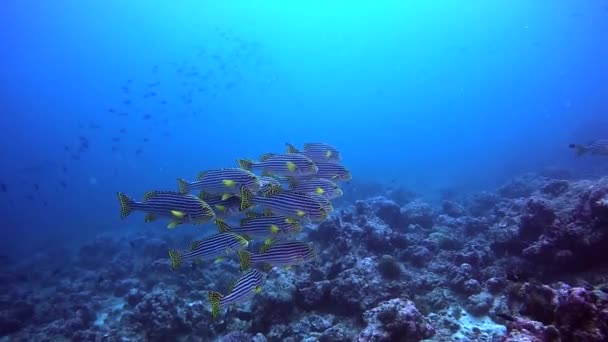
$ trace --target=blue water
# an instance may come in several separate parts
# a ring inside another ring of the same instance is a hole
[[[52,244],[69,246],[100,233],[127,229],[120,220],[115,191],[123,191],[138,196],[150,189],[175,189],[175,177],[193,178],[200,170],[236,165],[234,159],[282,151],[286,141],[297,145],[314,140],[334,144],[345,156],[344,162],[358,181],[395,182],[428,196],[448,187],[468,192],[495,188],[508,178],[547,167],[561,167],[576,170],[593,169],[607,164],[599,159],[576,159],[566,145],[606,137],[608,122],[608,2],[599,0],[529,1],[289,1],[128,1],[24,1],[0,3],[0,111],[2,162],[0,181],[8,191],[0,193],[2,224],[2,250],[6,253],[29,253]],[[80,136],[87,140],[88,148],[79,152]]]

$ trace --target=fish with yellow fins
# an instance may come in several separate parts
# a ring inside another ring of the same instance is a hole
[[[286,152],[289,154],[300,154],[305,156],[309,158],[315,162],[330,162],[337,163],[341,160],[341,156],[339,151],[330,145],[323,143],[305,143],[303,146],[303,150],[301,151],[291,144],[286,143]]]
[[[248,245],[248,241],[241,235],[230,232],[224,232],[215,234],[193,242],[192,242],[188,251],[181,251],[174,249],[169,251],[169,256],[173,270],[175,270],[179,268],[185,260],[203,260],[212,259],[216,262],[223,260],[223,257],[237,251],[244,250]]]
[[[259,254],[254,254],[247,251],[241,251],[237,252],[240,260],[240,267],[242,271],[248,270],[253,264],[262,264],[267,271],[273,267],[289,267],[308,262],[316,258],[316,252],[311,242],[297,241],[281,241],[279,242],[274,242],[263,245]]]
[[[277,154],[267,153],[259,157],[259,161],[255,162],[250,160],[242,159],[236,161],[242,169],[262,172],[263,175],[286,176],[311,176],[317,173],[317,168],[314,162],[306,156],[298,154]]]
[[[241,194],[241,212],[255,205],[258,205],[274,213],[298,219],[307,219],[311,221],[321,221],[325,220],[333,208],[327,199],[317,196],[294,192],[274,187],[263,196],[254,195],[246,189],[242,187]]]
[[[199,174],[196,181],[190,182],[180,178],[177,179],[179,189],[180,193],[189,193],[194,190],[198,190],[211,194],[220,194],[224,200],[233,195],[238,195],[242,186],[253,192],[259,191],[260,183],[256,175],[249,171],[239,168],[226,168],[220,169],[204,171]]]
[[[199,224],[209,222],[215,218],[215,213],[209,205],[198,197],[169,191],[149,191],[143,197],[143,201],[136,201],[125,194],[118,192],[117,195],[120,205],[122,220],[135,211],[141,211],[146,213],[145,222],[151,222],[161,218],[167,218],[172,219],[167,228],[174,228],[184,223]]]
[[[258,270],[252,269],[245,273],[233,283],[228,294],[223,296],[220,292],[210,291],[208,294],[212,309],[212,317],[216,318],[220,313],[221,308],[231,305],[241,303],[251,298],[262,291],[262,286],[265,280],[265,275]]]

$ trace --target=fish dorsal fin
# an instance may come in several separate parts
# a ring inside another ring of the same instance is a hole
[[[275,184],[270,184],[265,190],[263,194],[264,197],[270,197],[279,193],[283,192],[283,188],[279,185]]]
[[[198,241],[193,241],[190,245],[190,251],[194,251],[195,250],[200,246],[202,242],[201,240],[196,240]]]
[[[231,229],[229,225],[224,221],[219,219],[216,219],[214,222],[218,228],[219,232],[227,232],[231,231]]]
[[[200,180],[204,178],[209,172],[210,171],[204,171],[200,172],[197,176],[197,180]]]
[[[299,153],[298,149],[293,146],[292,144],[288,143],[286,143],[286,153]]]
[[[277,239],[271,239],[266,242],[260,247],[260,252],[261,254],[265,253],[276,243]]]
[[[238,279],[236,279],[232,281],[231,282],[228,289],[228,293],[232,292],[236,286],[238,282]]]
[[[259,161],[262,161],[260,162],[266,161],[271,158],[277,155],[273,153],[265,153],[261,155],[260,154]]]
[[[200,204],[204,215],[206,216],[213,217],[215,216],[215,213],[211,207],[205,202],[201,200],[200,199]]]
[[[157,191],[149,191],[144,194],[143,199],[145,201],[147,201],[156,196],[161,192]]]
[[[303,149],[306,151],[309,151],[313,146],[313,144],[311,143],[306,143],[303,145]]]
[[[249,243],[249,241],[244,237],[240,235],[236,234],[234,234],[235,237],[239,243],[240,244],[244,247],[247,247]]]

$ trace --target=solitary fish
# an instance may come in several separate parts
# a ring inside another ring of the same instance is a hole
[[[587,153],[589,153],[593,155],[597,155],[608,156],[608,138],[603,140],[597,140],[585,145],[581,144],[570,144],[569,147],[575,149],[576,149],[577,156],[581,156]]]
[[[265,175],[290,176],[310,176],[317,173],[317,167],[313,161],[304,155],[296,154],[268,154],[261,155],[258,162],[243,159],[237,161],[241,168],[247,170],[259,170]]]
[[[324,221],[329,213],[326,207],[326,203],[310,195],[288,191],[279,191],[269,193],[266,197],[262,196],[255,196],[245,188],[241,189],[241,212],[255,205],[259,205],[278,214],[300,219],[303,218],[313,221]]]
[[[167,191],[150,191],[145,194],[141,202],[135,201],[123,193],[117,193],[121,208],[121,219],[125,218],[134,211],[141,211],[146,212],[145,222],[151,222],[160,217],[167,217],[173,219],[167,228],[174,228],[181,224],[186,223],[201,224],[209,221],[213,219],[215,215],[211,207],[201,199],[192,195],[188,195]]]
[[[228,305],[240,303],[249,299],[258,293],[262,291],[262,285],[266,279],[263,273],[255,269],[252,269],[236,280],[231,287],[229,294],[225,295],[225,296],[218,292],[210,291],[208,295],[212,308],[212,317],[215,318],[219,315],[221,308]]]
[[[211,170],[202,172],[198,175],[197,180],[193,182],[189,182],[182,179],[177,179],[180,193],[188,193],[193,190],[199,190],[213,194],[221,194],[225,200],[232,195],[239,194],[241,187],[244,187],[253,192],[259,191],[260,183],[256,175],[249,171],[237,168],[226,168],[222,169]]]
[[[256,238],[266,239],[265,242],[269,242],[275,238],[285,238],[301,231],[301,224],[295,219],[283,216],[259,216],[253,213],[248,214],[249,217],[242,220],[240,227],[231,228],[226,222],[219,220],[215,220],[215,222],[221,232],[232,232],[246,237],[249,239],[258,239]]]
[[[237,252],[240,260],[240,267],[242,271],[249,269],[251,265],[260,263],[264,265],[266,269],[277,266],[279,267],[283,266],[290,267],[294,265],[301,264],[312,260],[316,258],[316,253],[312,242],[294,241],[282,241],[263,245],[260,254],[253,254],[247,251],[241,251]]]
[[[292,145],[286,142],[286,150],[288,154],[300,154],[304,155],[309,158],[315,162],[332,162],[336,163],[340,161],[341,157],[339,151],[333,147],[327,144],[323,143],[308,143],[304,144],[304,150],[302,151],[299,150]]]
[[[192,242],[188,251],[169,250],[169,255],[173,270],[178,269],[185,260],[196,259],[214,259],[216,263],[224,259],[223,257],[237,251],[244,250],[248,245],[248,241],[243,237],[237,234],[230,232],[225,232],[209,236],[197,241]]]
[[[308,179],[299,179],[293,178],[289,180],[289,189],[295,192],[302,192],[302,193],[318,195],[324,197],[328,199],[334,199],[339,197],[343,195],[342,191],[337,184],[329,180],[325,179],[318,178]]]

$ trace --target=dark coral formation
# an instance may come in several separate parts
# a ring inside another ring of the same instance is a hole
[[[302,237],[314,242],[319,254],[316,262],[286,270],[276,269],[270,273],[263,292],[250,302],[233,307],[220,319],[212,320],[205,290],[227,288],[238,268],[236,260],[188,267],[180,272],[172,272],[165,254],[168,245],[185,244],[193,235],[139,233],[135,236],[105,235],[80,248],[78,253],[71,254],[65,251],[36,255],[19,263],[6,263],[0,276],[0,334],[16,341],[57,340],[117,341],[127,339],[134,340],[305,341],[391,341],[449,340],[608,341],[608,273],[604,267],[608,255],[608,179],[578,181],[528,175],[508,183],[495,193],[484,192],[461,201],[453,198],[432,205],[415,196],[391,193],[392,198],[366,188],[367,197],[347,202],[322,224],[306,226]]]

